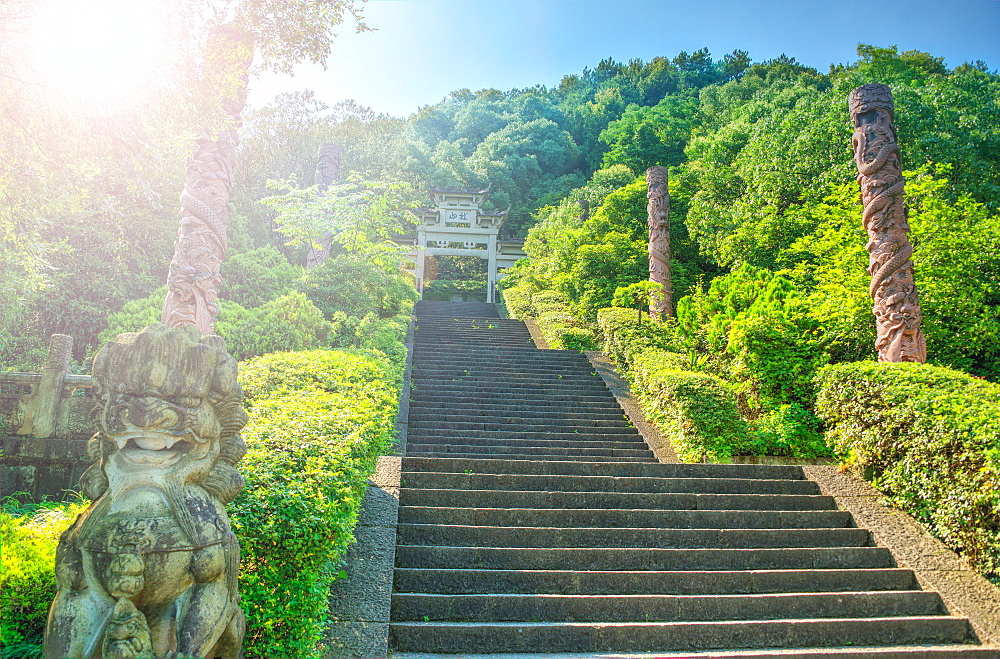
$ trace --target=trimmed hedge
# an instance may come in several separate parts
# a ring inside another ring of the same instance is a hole
[[[547,290],[534,292],[530,284],[524,283],[505,289],[503,293],[505,305],[510,316],[517,319],[534,318],[548,346],[552,349],[576,350],[581,351],[598,349],[598,343],[593,332],[580,321],[568,312],[569,301],[566,296],[556,291]]]
[[[677,360],[684,356],[654,348],[650,348],[636,355],[629,373],[633,389],[647,417],[653,421],[670,440],[679,458],[686,462],[697,462],[705,460],[722,461],[737,453],[746,440],[748,433],[747,424],[738,416],[733,395],[721,379],[709,374],[682,370],[676,367]]]
[[[511,318],[520,319],[534,316],[534,311],[531,304],[531,296],[536,291],[529,281],[524,281],[515,285],[502,289],[502,296],[506,307]]]
[[[240,580],[243,607],[248,620],[244,651],[248,656],[268,657],[315,656],[326,623],[329,589],[349,544],[368,480],[378,459],[394,443],[394,423],[402,368],[377,351],[318,350],[305,352],[269,354],[240,364],[240,381],[244,388],[250,421],[242,433],[249,450],[239,466],[247,485],[229,508],[233,526],[241,541],[242,561]]]
[[[795,402],[778,406],[748,424],[740,415],[735,385],[712,374],[698,370],[703,367],[703,359],[692,364],[694,353],[682,354],[683,345],[673,319],[656,322],[634,310],[613,307],[598,310],[598,324],[602,334],[604,350],[631,378],[633,392],[643,403],[645,411],[665,435],[673,439],[675,449],[683,460],[725,460],[734,455],[764,455],[812,458],[829,456],[830,452],[820,428],[820,420],[809,410]]]
[[[598,310],[598,324],[603,337],[603,348],[608,357],[620,366],[631,383],[632,392],[639,400],[644,412],[670,440],[681,461],[726,460],[747,443],[748,427],[738,414],[733,394],[725,381],[711,374],[690,370],[690,357],[675,351],[678,344],[675,327],[671,321],[651,322],[647,313],[642,323],[636,310],[616,307]]]
[[[918,519],[935,535],[952,548],[969,558],[979,570],[996,582],[1000,577],[1000,386],[951,369],[928,365],[861,362],[826,366],[815,376],[818,388],[817,411],[829,427],[828,435],[841,461],[865,477],[887,495],[890,502]]]
[[[676,337],[676,327],[673,321],[655,322],[650,320],[648,313],[620,307],[609,307],[598,310],[597,317],[598,326],[603,338],[603,349],[610,359],[628,369],[632,367],[635,355],[652,348],[678,353],[681,347]],[[686,356],[678,355],[670,358],[674,366],[681,369],[690,368],[690,361]]]
[[[49,607],[56,594],[54,563],[59,537],[85,508],[89,502],[55,503],[20,508],[11,500],[0,514],[0,544],[2,548],[0,578],[0,657],[41,657],[43,652],[42,645]]]

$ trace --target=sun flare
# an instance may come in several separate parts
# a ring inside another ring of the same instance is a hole
[[[169,36],[156,2],[148,0],[43,0],[32,29],[31,50],[37,73],[55,90],[83,102],[116,101],[136,98],[147,88],[165,59]]]

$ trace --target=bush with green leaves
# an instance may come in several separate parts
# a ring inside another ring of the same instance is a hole
[[[531,308],[537,316],[536,321],[544,339],[551,349],[579,350],[580,351],[597,349],[597,343],[593,333],[585,324],[568,312],[569,300],[565,295],[556,291],[546,290],[534,293],[531,298]]]
[[[222,304],[219,320],[216,324],[216,332],[225,339],[231,354],[241,361],[249,358],[274,352],[308,350],[328,346],[332,328],[319,309],[302,292],[291,292],[268,302],[255,309],[245,309],[234,303]]]
[[[751,427],[746,446],[746,453],[753,455],[786,456],[798,458],[824,458],[832,456],[832,448],[827,444],[822,428],[822,422],[813,411],[796,402],[777,406],[751,423]]]
[[[404,279],[397,268],[386,268],[375,264],[365,256],[345,254],[337,254],[316,267],[306,272],[298,284],[298,289],[306,294],[329,320],[336,311],[360,318],[371,312],[376,313],[379,317],[386,318],[409,312],[416,295],[412,285]]]
[[[502,296],[509,314],[511,318],[521,319],[533,317],[535,313],[531,303],[531,297],[537,290],[529,280],[524,280],[512,285],[504,287],[504,283],[512,283],[514,280],[508,277],[501,281]]]
[[[816,377],[818,392],[816,410],[829,427],[828,436],[840,461],[867,478],[888,497],[889,502],[912,515],[949,546],[970,559],[977,568],[994,581],[1000,579],[1000,391],[1000,386],[945,367],[907,363],[860,362],[832,365],[821,368]]]
[[[256,308],[293,290],[295,282],[301,275],[301,268],[294,266],[271,244],[263,247],[230,255],[221,265],[222,285],[220,297],[237,303],[246,308]]]
[[[240,364],[240,376],[250,420],[242,435],[249,449],[239,466],[247,484],[228,509],[242,548],[240,588],[249,628],[243,649],[250,656],[269,657],[316,656],[326,622],[330,583],[336,578],[355,525],[369,475],[373,472],[378,457],[388,451],[394,441],[394,421],[402,375],[401,365],[374,351],[315,350],[302,352],[269,354]]]
[[[724,381],[710,374],[683,370],[677,366],[686,357],[655,348],[650,348],[635,355],[633,365],[628,374],[646,416],[652,420],[670,441],[679,458],[684,462],[724,461],[732,455],[745,454],[748,434],[747,424],[738,415],[733,395]]]
[[[49,607],[56,594],[55,573],[55,555],[59,537],[87,505],[77,501],[24,506],[12,499],[7,499],[0,511],[0,544],[2,548],[0,579],[0,657],[42,657],[42,643]]]
[[[655,321],[650,320],[648,313],[620,307],[608,307],[598,311],[597,318],[598,327],[602,337],[603,349],[610,358],[627,370],[632,369],[634,356],[650,348],[679,352],[681,347],[676,334],[676,324],[670,319]],[[679,366],[691,369],[689,361],[686,357]]]
[[[812,378],[817,368],[830,359],[822,344],[820,323],[812,314],[808,300],[789,279],[764,269],[743,264],[727,275],[714,279],[707,292],[698,291],[678,302],[677,309],[679,333],[683,343],[690,349],[701,354],[708,369],[733,383],[739,397],[741,413],[748,419],[754,419],[781,405],[793,403],[810,408],[813,394]]]

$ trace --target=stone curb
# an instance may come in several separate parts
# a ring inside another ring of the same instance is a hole
[[[391,599],[394,571],[402,456],[406,449],[415,320],[411,319],[405,340],[407,355],[395,426],[397,444],[394,454],[380,457],[375,472],[369,481],[355,531],[356,542],[349,547],[343,567],[348,577],[334,581],[330,591],[330,608],[324,642],[327,649],[323,658],[346,657],[387,657]]]
[[[677,463],[679,460],[668,438],[663,435],[657,427],[646,418],[637,401],[631,393],[628,383],[621,377],[615,366],[602,351],[584,351],[588,359],[614,396],[631,422],[641,435],[660,463]]]

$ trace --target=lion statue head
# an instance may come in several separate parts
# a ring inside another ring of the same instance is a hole
[[[242,408],[242,390],[238,382],[236,360],[229,355],[220,336],[203,336],[195,326],[170,327],[156,322],[138,333],[121,334],[102,348],[93,362],[94,394],[98,401],[93,413],[98,430],[87,447],[93,463],[80,480],[86,494],[95,501],[111,487],[128,487],[131,482],[153,485],[158,482],[200,486],[223,504],[233,499],[244,484],[234,466],[247,450],[239,434],[248,419]]]

